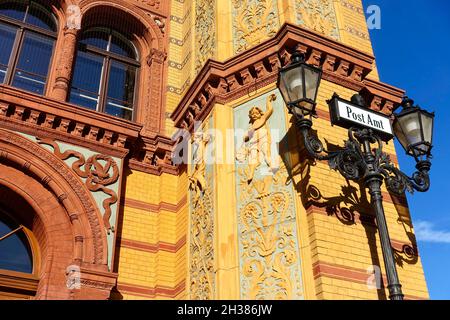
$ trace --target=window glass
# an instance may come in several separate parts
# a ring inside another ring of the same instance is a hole
[[[112,61],[110,67],[110,71],[108,85],[106,113],[123,118],[128,120],[132,120],[132,111],[133,105],[136,74],[136,67],[127,65],[116,61]]]
[[[55,20],[52,14],[50,13],[44,8],[40,5],[33,2],[31,2],[25,21],[25,22],[30,24],[47,30],[56,32],[57,29]]]
[[[132,44],[126,39],[119,35],[115,33],[114,32],[111,40],[110,51],[117,54],[134,59],[136,59],[136,52]]]
[[[136,50],[131,41],[122,35],[111,29],[102,27],[97,27],[85,31],[81,38],[80,44],[78,48],[78,55],[74,69],[71,92],[69,99],[72,103],[128,120],[132,120],[137,70],[138,70],[137,63],[130,60],[129,58],[135,60],[137,56]]]
[[[13,27],[0,23],[0,83],[3,83],[6,77],[6,73],[8,69],[8,65],[11,53],[14,43],[17,29]]]
[[[33,273],[33,268],[32,257],[30,247],[23,230],[19,230],[6,238],[0,241],[0,269],[8,270],[27,273]],[[6,223],[0,216],[0,239],[16,229],[19,225]]]
[[[106,51],[108,49],[109,35],[109,31],[105,29],[96,28],[94,29],[88,30],[84,32],[81,40],[81,43],[85,45],[90,45],[95,47]]]
[[[24,20],[27,6],[27,2],[23,0],[21,1],[0,1],[0,15],[3,15],[23,22]]]
[[[12,85],[19,88],[39,94],[43,94],[44,90],[49,66],[53,48],[53,40],[30,32],[26,32],[15,73]]]
[[[103,63],[103,58],[99,56],[81,51],[78,51],[74,71],[70,96],[70,102],[97,111],[99,99],[99,92],[102,75]]]
[[[42,95],[45,89],[49,67],[56,35],[57,26],[55,17],[47,8],[33,1],[5,1],[0,0],[0,83],[4,83],[18,88]],[[49,33],[39,29],[44,29],[53,33]],[[8,17],[19,21],[7,19],[4,17]],[[35,26],[40,28],[32,28]]]

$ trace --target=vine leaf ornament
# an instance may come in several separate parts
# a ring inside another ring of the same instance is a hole
[[[190,217],[191,219],[190,224],[191,228],[190,235],[190,295],[193,300],[208,300],[214,298],[214,287],[215,283],[214,276],[214,200],[212,187],[213,183],[212,174],[207,171],[206,160],[206,149],[212,138],[209,134],[199,131],[194,134],[192,145],[193,150],[196,150],[193,155],[194,166],[192,172],[189,177],[189,187],[192,204]]]

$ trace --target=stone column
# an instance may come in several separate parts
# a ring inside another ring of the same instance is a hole
[[[77,37],[79,30],[75,28],[68,28],[66,27],[64,31],[63,46],[59,57],[58,64],[56,71],[56,78],[52,93],[52,97],[62,101],[66,101],[69,89],[69,85],[71,78],[73,62],[75,57],[77,41]]]

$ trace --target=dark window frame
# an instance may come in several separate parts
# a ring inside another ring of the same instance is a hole
[[[19,230],[13,233],[21,232],[20,237],[22,241],[26,241],[29,252],[31,256],[32,270],[31,274],[7,269],[0,269],[0,300],[7,299],[31,299],[36,295],[39,283],[40,263],[40,258],[41,258],[39,245],[32,231],[15,219],[7,208],[0,207],[0,217],[7,225],[11,223],[20,227]]]
[[[93,94],[98,95],[98,102],[97,109],[94,111],[108,114],[106,111],[108,97],[107,95],[109,79],[111,71],[111,62],[114,61],[136,68],[134,83],[133,102],[131,110],[132,114],[131,119],[129,120],[119,117],[116,118],[135,122],[137,115],[136,109],[138,102],[139,82],[141,69],[141,65],[139,57],[139,51],[131,40],[125,38],[134,48],[136,57],[134,59],[106,50],[102,49],[90,44],[85,44],[81,43],[82,39],[78,39],[77,50],[73,64],[71,81],[70,86],[71,91],[73,87],[77,90]],[[78,51],[93,54],[103,59],[103,67],[101,73],[99,88],[99,92],[93,92],[72,86],[73,79],[75,72],[75,66],[77,59]],[[108,46],[111,45],[112,38],[114,33],[118,36],[124,38],[124,36],[119,32],[110,27],[100,26],[95,26],[87,29],[79,35],[82,37],[83,33],[87,33],[92,30],[99,29],[108,30]],[[110,98],[108,99],[120,101],[118,99]],[[70,99],[70,93],[67,98]]]
[[[12,231],[9,236],[17,235],[24,244],[26,248],[31,259],[31,264],[32,270],[30,273],[5,269],[0,269],[2,271],[9,271],[14,272],[18,274],[24,274],[36,276],[39,270],[39,258],[40,256],[38,247],[37,242],[33,235],[32,231],[15,219],[13,215],[6,210],[0,206],[0,221],[9,226],[13,225],[18,227],[16,228],[12,228]],[[1,233],[0,238],[6,236]]]
[[[16,34],[7,67],[7,71],[3,83],[0,84],[12,86],[15,74],[17,70],[20,54],[22,50],[26,32],[37,34],[39,36],[43,36],[50,38],[54,41],[46,77],[46,79],[42,95],[46,94],[48,83],[48,77],[52,66],[58,31],[58,21],[55,15],[51,11],[47,11],[51,16],[55,23],[56,31],[50,31],[28,23],[14,19],[4,15],[0,14],[0,23],[2,23],[17,28]],[[26,17],[31,6],[32,1],[28,1],[25,16]],[[17,89],[24,90],[21,87]],[[31,74],[30,72],[26,72]]]

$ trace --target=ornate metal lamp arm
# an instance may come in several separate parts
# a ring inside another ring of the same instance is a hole
[[[410,177],[408,176],[397,168],[390,162],[389,157],[386,156],[381,163],[380,168],[381,172],[385,178],[386,184],[388,190],[398,195],[402,195],[406,191],[414,194],[414,190],[421,192],[425,192],[429,190],[430,186],[430,181],[429,172],[431,168],[431,163],[429,160],[419,161],[416,166],[417,171]]]
[[[311,136],[312,121],[308,119],[302,118],[297,120],[297,125],[302,135],[303,139],[304,145],[310,156],[317,160],[321,161],[325,160],[329,160],[337,156],[337,152],[329,152],[325,150],[323,145],[321,141],[316,137],[312,135]]]
[[[296,121],[302,135],[305,147],[308,152],[313,158],[321,161],[328,160],[331,168],[338,171],[347,179],[355,181],[359,181],[366,174],[368,169],[377,172],[383,176],[388,190],[398,195],[402,195],[406,191],[414,194],[414,191],[425,192],[429,190],[430,186],[430,181],[429,172],[431,168],[431,163],[428,159],[423,161],[419,161],[416,166],[417,170],[411,177],[408,176],[393,165],[388,155],[382,151],[382,140],[370,129],[360,129],[350,128],[348,131],[348,139],[341,150],[332,152],[325,150],[321,141],[315,136],[311,135],[312,120],[302,118]],[[366,153],[361,149],[365,142]],[[369,147],[374,144],[377,146],[374,150]]]

